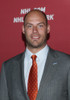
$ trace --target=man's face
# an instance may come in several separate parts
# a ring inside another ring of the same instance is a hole
[[[23,26],[23,34],[25,34],[26,40],[26,44],[29,49],[35,49],[33,48],[37,49],[41,49],[42,48],[46,45],[47,35],[49,31],[48,32],[49,27],[50,26],[46,25],[46,20],[43,14],[39,12],[32,12],[28,14],[25,20],[25,26]]]

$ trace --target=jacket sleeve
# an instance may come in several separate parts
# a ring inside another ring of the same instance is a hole
[[[0,75],[0,100],[9,100],[8,92],[7,83],[5,71],[4,65],[3,63]]]

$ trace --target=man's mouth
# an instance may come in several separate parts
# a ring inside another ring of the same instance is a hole
[[[33,36],[32,39],[39,39],[41,37],[36,36]]]
[[[34,39],[39,39],[41,37],[38,35],[32,35],[31,38]]]

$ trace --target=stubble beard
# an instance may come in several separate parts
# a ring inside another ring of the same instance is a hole
[[[46,38],[40,43],[35,44],[31,42],[26,39],[26,45],[28,48],[35,49],[43,48],[46,44],[47,40],[47,38]],[[36,42],[38,41],[33,41]]]

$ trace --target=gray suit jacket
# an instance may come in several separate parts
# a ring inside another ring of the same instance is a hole
[[[49,51],[47,60],[45,64],[45,67],[44,71],[40,85],[40,87],[38,92],[37,99],[35,100],[70,100],[70,56],[60,52],[52,50],[51,48]],[[24,60],[25,52],[21,54],[20,54],[13,58],[3,63],[3,64],[0,77],[0,100],[29,100],[26,89],[25,85],[24,72],[24,63],[23,65]]]

